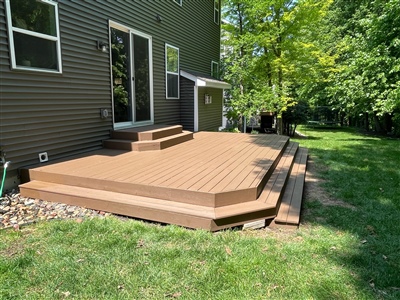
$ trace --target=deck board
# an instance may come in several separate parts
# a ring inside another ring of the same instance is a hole
[[[214,152],[213,159],[225,153],[224,146],[234,142],[234,137],[228,137],[223,143],[223,145],[219,144],[218,140],[215,139],[211,140],[207,140],[207,145],[194,149],[188,148],[192,145],[184,145],[188,147],[182,147],[179,151],[174,153],[175,157],[173,160],[165,161],[161,167],[159,168],[164,171],[159,172],[155,178],[154,172],[149,171],[150,177],[143,178],[143,182],[146,179],[149,184],[159,184],[177,186],[174,182],[181,181],[181,178],[188,178],[188,176],[194,177],[201,167],[211,163],[210,162],[207,154],[214,149],[218,150]],[[164,165],[170,166],[164,170],[162,169]]]
[[[199,143],[205,139],[200,135],[199,139],[196,134],[196,141],[189,141],[177,147],[172,148],[163,150],[162,156],[157,156],[153,159],[149,161],[144,161],[141,165],[145,164],[145,168],[140,169],[140,172],[136,172],[129,174],[124,174],[126,175],[114,179],[119,180],[137,180],[142,182],[152,178],[156,175],[159,176],[164,172],[168,174],[171,170],[171,166],[173,168],[179,164],[183,164],[187,161],[192,160],[193,154],[202,151],[202,147],[198,147],[193,150],[192,143]],[[159,173],[155,174],[155,169],[157,169]]]
[[[218,152],[215,148],[209,153],[203,153],[201,160],[198,160],[197,163],[183,173],[182,174],[183,178],[190,178],[190,180],[183,180],[183,183],[173,184],[174,187],[185,188],[193,190],[201,190],[208,191],[207,189],[202,187],[207,183],[216,181],[216,177],[227,168],[231,165],[237,165],[240,158],[246,152],[250,155],[251,151],[253,151],[251,145],[246,143],[242,140],[236,140],[234,146],[230,146],[227,150],[220,146],[218,148],[223,149]]]
[[[289,180],[288,185],[283,196],[281,205],[275,222],[279,224],[295,225],[296,227],[299,223],[302,198],[305,176],[308,153],[307,149],[301,148],[300,147],[299,154],[296,158],[291,175]]]
[[[275,139],[259,145],[262,146],[254,153],[254,157],[248,156],[242,161],[240,165],[234,167],[229,174],[223,177],[219,183],[220,190],[230,190],[250,188],[254,186],[250,182],[249,178],[251,178],[256,174],[265,169],[269,169],[273,162],[276,158],[278,154],[277,150],[272,149],[276,144],[278,140]],[[268,164],[261,165],[260,162],[266,160],[267,160]],[[218,192],[215,185],[213,191]],[[281,151],[282,147],[278,150]]]
[[[241,152],[238,157],[234,159],[233,163],[226,167],[222,169],[220,173],[215,176],[212,181],[208,181],[207,183],[202,186],[202,189],[213,192],[227,191],[232,189],[226,188],[229,182],[236,180],[241,181],[244,176],[247,176],[247,174],[243,173],[243,169],[254,161],[258,159],[259,155],[267,148],[269,150],[270,148],[265,146],[270,143],[266,140],[259,142],[261,147],[253,147],[247,152],[243,153]],[[255,139],[253,143],[257,143],[260,139]]]

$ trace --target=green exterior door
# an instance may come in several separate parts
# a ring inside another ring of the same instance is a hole
[[[142,33],[138,32],[116,23],[110,21],[110,42],[111,62],[112,82],[114,127],[117,129],[144,125],[153,124],[153,98],[152,67],[152,41],[151,37]]]

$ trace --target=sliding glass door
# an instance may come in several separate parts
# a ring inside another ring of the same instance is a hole
[[[113,101],[114,128],[126,128],[135,126],[153,124],[153,101],[152,64],[152,37],[110,21],[110,41]]]

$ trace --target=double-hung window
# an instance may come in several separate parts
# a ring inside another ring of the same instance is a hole
[[[220,0],[214,0],[214,22],[219,25],[220,21]]]
[[[166,99],[179,99],[179,48],[166,44],[165,47],[165,51],[166,73]]]
[[[6,0],[6,6],[10,49],[11,65],[13,69],[22,69],[39,71],[60,73],[62,72],[59,28],[58,19],[58,5],[56,1],[42,0]]]

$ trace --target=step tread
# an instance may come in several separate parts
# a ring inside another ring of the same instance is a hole
[[[150,126],[137,127],[125,129],[117,130],[113,130],[111,133],[111,139],[118,139],[135,141],[144,140],[154,140],[168,136],[180,133],[182,132],[182,125],[148,125]]]
[[[75,205],[129,216],[163,222],[163,214],[165,213],[178,215],[187,219],[191,217],[206,219],[210,221],[214,221],[220,226],[224,226],[232,222],[232,218],[238,223],[244,223],[262,218],[269,218],[269,213],[273,208],[258,201],[253,201],[246,203],[242,203],[225,207],[215,208],[165,200],[160,199],[94,189],[33,180],[20,186],[21,193],[28,197],[42,199],[55,202],[62,197],[64,203],[71,205]],[[152,216],[142,214],[140,210],[152,211]],[[251,215],[258,212],[257,218]],[[229,221],[221,222],[222,220],[231,218]]]
[[[182,131],[182,133],[176,134],[166,137],[160,138],[155,140],[151,140],[135,141],[132,143],[137,144],[146,144],[157,143],[161,143],[165,141],[168,141],[179,138],[179,137],[188,136],[193,136],[193,133],[189,131]]]
[[[177,125],[175,126],[170,126],[168,127],[155,129],[141,132],[138,133],[139,137],[139,141],[146,140],[157,140],[178,134],[179,134],[183,132],[182,127],[182,125]]]
[[[121,149],[125,150],[138,151],[155,150],[159,150],[164,149],[188,140],[193,139],[193,133],[189,131],[182,131],[181,133],[161,138],[154,140],[142,140],[138,141],[122,139],[108,139],[102,142],[105,147],[118,148],[118,145],[121,145]]]
[[[218,219],[222,219],[235,216],[252,213],[257,212],[263,210],[270,210],[274,208],[274,206],[269,205],[266,203],[256,200],[252,201],[246,202],[224,206],[215,208],[215,218]]]
[[[274,221],[278,224],[298,225],[300,220],[300,215],[302,200],[305,177],[306,167],[308,155],[308,150],[305,148],[300,148],[296,156],[291,175],[288,182],[287,187],[283,195],[281,205],[278,212],[277,216]]]
[[[34,191],[52,193],[55,197],[68,196],[78,197],[86,199],[91,199],[108,207],[105,211],[114,212],[119,205],[149,208],[159,211],[172,211],[178,213],[191,215],[206,218],[213,219],[215,216],[213,208],[197,205],[171,201],[148,197],[133,195],[122,193],[94,189],[40,181],[34,180],[19,186],[22,192],[23,191],[24,195],[36,197],[35,193],[28,193]],[[86,207],[94,209],[100,209],[98,206],[90,207],[90,201]]]
[[[286,186],[287,181],[290,175],[291,170],[296,153],[299,147],[299,144],[295,142],[290,142],[275,169],[267,182],[258,199],[260,201],[267,203],[268,205],[278,207],[284,190]]]
[[[161,150],[187,141],[193,139],[193,133],[188,131],[184,131],[181,133],[162,138],[156,140],[142,141],[138,141],[133,144],[134,150],[138,151],[142,151]]]

